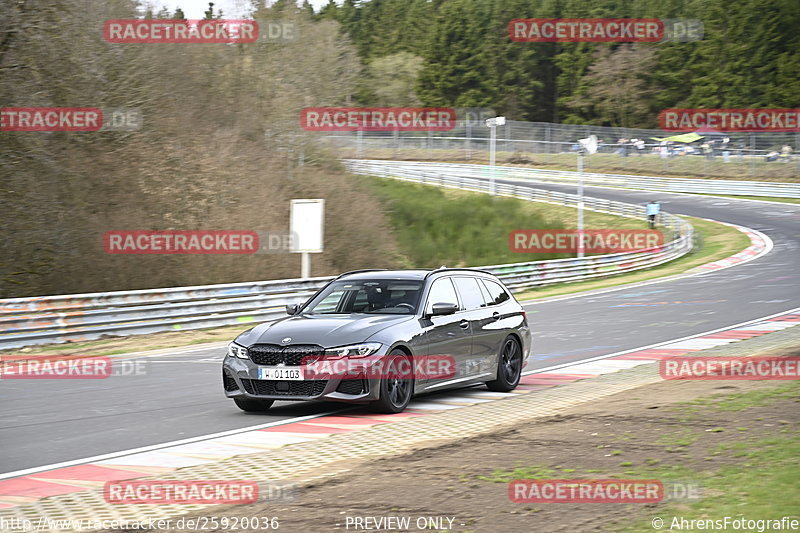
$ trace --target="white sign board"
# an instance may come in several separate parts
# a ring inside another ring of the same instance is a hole
[[[506,117],[502,116],[491,118],[485,120],[485,122],[487,127],[492,127],[501,126],[506,124]]]
[[[318,253],[323,252],[324,206],[324,199],[291,199],[290,232],[294,235],[291,252]]]

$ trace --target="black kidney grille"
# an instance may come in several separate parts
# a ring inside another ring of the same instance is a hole
[[[284,346],[269,344],[258,344],[249,348],[249,357],[255,363],[260,365],[271,366],[282,364],[289,366],[299,366],[304,358],[321,357],[325,348],[317,345],[305,344],[290,345]],[[309,358],[305,361],[309,363]]]

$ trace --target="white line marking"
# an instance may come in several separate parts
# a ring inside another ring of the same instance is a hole
[[[484,373],[477,375],[464,377],[433,385],[426,388],[425,391],[431,390],[440,387],[454,384],[484,377],[492,375],[489,373]]]
[[[433,410],[447,410],[460,408],[465,406],[457,406],[445,404],[441,404],[432,402],[416,402],[412,401],[408,406],[408,409]]]
[[[707,339],[699,338],[697,339],[693,339],[677,342],[664,346],[664,348],[669,349],[703,350],[712,348],[735,342],[739,340],[734,338],[728,339]]]
[[[737,324],[731,325],[685,337],[621,351],[579,361],[570,362],[521,373],[524,375],[528,375],[540,373],[563,368],[593,361],[597,361],[634,352],[661,347],[674,343],[737,328],[750,324],[762,322],[781,315],[797,313],[800,309],[800,307],[791,309]]]
[[[22,476],[54,469],[113,459],[139,453],[154,451],[179,445],[208,440],[212,439],[291,423],[304,421],[342,412],[354,408],[349,406],[340,410],[327,411],[319,414],[298,417],[232,430],[205,435],[159,444],[105,454],[74,460],[9,472],[0,474],[0,479],[5,479]]]
[[[588,296],[594,296],[620,290],[625,290],[653,284],[674,281],[686,278],[703,275],[714,274],[723,270],[745,264],[762,257],[772,251],[774,244],[770,237],[754,229],[700,217],[694,217],[699,219],[735,227],[741,231],[744,229],[757,235],[765,241],[765,247],[760,253],[736,263],[719,268],[713,270],[679,274],[651,280],[620,285],[605,289],[601,289],[579,292],[567,295],[533,300],[525,300],[519,303],[524,306],[534,305],[553,302]],[[700,268],[704,265],[702,265],[694,268]]]

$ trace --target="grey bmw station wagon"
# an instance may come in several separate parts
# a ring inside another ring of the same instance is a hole
[[[374,411],[395,414],[404,410],[414,395],[484,383],[493,391],[509,392],[517,386],[531,349],[531,334],[524,309],[494,275],[479,270],[442,268],[434,270],[363,270],[343,274],[328,283],[304,304],[287,306],[288,317],[259,325],[240,334],[229,346],[222,370],[224,392],[243,411],[266,411],[277,400],[326,400],[369,404]]]

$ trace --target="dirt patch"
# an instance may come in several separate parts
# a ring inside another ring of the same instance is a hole
[[[508,497],[508,479],[540,476],[560,479],[613,477],[643,479],[649,467],[701,476],[731,466],[745,468],[747,457],[720,451],[758,442],[773,435],[798,434],[800,388],[796,383],[683,381],[666,382],[627,391],[503,433],[467,439],[434,448],[423,448],[403,456],[376,460],[326,482],[299,488],[297,499],[290,503],[256,504],[201,512],[193,516],[262,517],[278,517],[281,531],[418,531],[416,519],[431,517],[440,519],[439,525],[421,529],[440,531],[480,532],[557,531],[617,531],[630,521],[655,516],[668,503],[642,504],[512,503]],[[372,527],[353,528],[354,517],[410,517],[410,528],[381,527],[375,522],[361,522]]]

